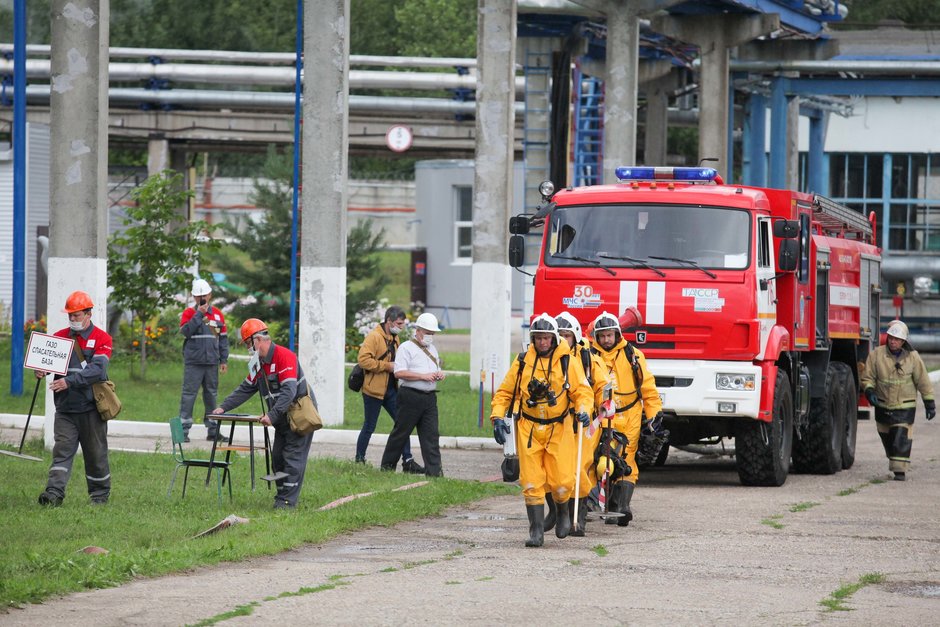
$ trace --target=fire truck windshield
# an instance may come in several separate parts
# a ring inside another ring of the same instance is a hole
[[[616,267],[638,267],[637,259],[661,268],[687,268],[691,266],[714,269],[742,269],[749,266],[751,255],[751,218],[747,211],[737,209],[691,205],[581,205],[557,207],[550,216],[549,232],[545,261],[548,266],[575,266],[594,265],[583,260],[600,260],[604,265]]]

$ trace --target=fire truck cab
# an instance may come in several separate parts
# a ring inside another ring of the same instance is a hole
[[[859,405],[868,406],[858,392],[859,371],[878,338],[878,296],[880,281],[880,251],[874,244],[875,220],[820,196],[792,191],[724,184],[714,169],[626,167],[617,169],[619,184],[554,190],[549,182],[540,188],[544,200],[535,214],[511,218],[510,266],[524,265],[525,235],[541,231],[540,252],[534,277],[534,313],[570,311],[585,326],[604,310],[618,315],[632,305],[643,314],[643,326],[624,330],[625,337],[644,353],[662,398],[670,444],[678,447],[733,438],[739,479],[746,485],[783,485],[791,468],[801,472],[834,473],[853,464]]]

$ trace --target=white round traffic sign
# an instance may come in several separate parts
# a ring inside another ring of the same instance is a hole
[[[396,125],[389,128],[386,134],[386,144],[389,149],[395,152],[405,152],[412,146],[413,138],[413,133],[410,127],[400,125]]]

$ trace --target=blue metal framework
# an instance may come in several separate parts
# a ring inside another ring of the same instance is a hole
[[[601,183],[603,167],[603,80],[581,74],[580,67],[576,67],[573,77],[575,88],[574,127],[573,184],[577,186],[594,185]]]

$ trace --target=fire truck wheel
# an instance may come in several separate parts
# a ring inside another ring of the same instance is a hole
[[[850,366],[840,362],[832,365],[839,371],[843,395],[844,407],[843,413],[844,417],[844,435],[842,445],[842,469],[850,469],[855,462],[855,456],[857,433],[858,405],[858,394],[855,381]]]
[[[773,418],[769,424],[754,420],[741,421],[737,424],[735,434],[735,445],[736,463],[740,481],[743,485],[758,486],[780,486],[785,482],[789,471],[791,453],[793,444],[793,405],[788,376],[784,371],[778,370],[774,393]]]
[[[795,472],[818,474],[833,474],[842,469],[842,449],[846,433],[844,392],[836,361],[828,366],[826,373],[824,395],[810,399],[810,416],[801,440],[794,443],[793,452],[793,464]]]

